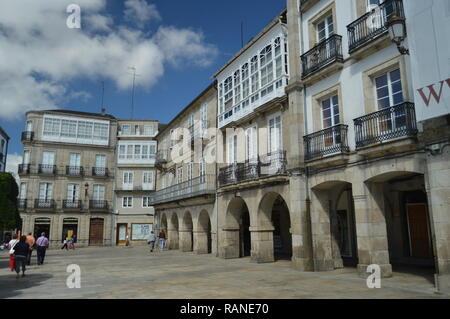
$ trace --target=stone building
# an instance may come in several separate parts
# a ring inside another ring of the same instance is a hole
[[[155,179],[156,173],[154,168],[157,147],[157,143],[155,137],[158,132],[158,122],[153,120],[130,120],[120,119],[118,122],[118,129],[116,155],[115,192],[114,229],[113,233],[114,239],[114,243],[118,245],[125,245],[127,235],[132,245],[141,244],[147,244],[146,239],[153,228],[153,219],[154,211],[150,201],[150,193],[155,190]]]
[[[6,164],[8,149],[9,137],[4,130],[0,127],[0,173],[3,172],[5,172]]]
[[[24,146],[23,163],[19,165],[18,173],[21,181],[18,205],[22,220],[22,229],[24,233],[32,232],[36,236],[43,232],[47,234],[50,241],[50,245],[54,247],[59,245],[65,237],[76,235],[78,245],[111,245],[112,235],[112,224],[115,153],[117,126],[117,120],[112,115],[60,110],[50,111],[31,111],[26,114],[26,129],[22,134],[22,141]]]
[[[217,235],[216,178],[215,150],[216,144],[216,133],[215,126],[217,110],[217,94],[216,84],[212,83],[188,105],[167,125],[157,135],[158,149],[156,160],[157,174],[157,191],[150,195],[150,202],[154,207],[159,223],[157,230],[162,230],[166,233],[168,240],[167,244],[170,249],[179,249],[186,252],[193,251],[198,254],[216,253],[217,249],[216,233]]]

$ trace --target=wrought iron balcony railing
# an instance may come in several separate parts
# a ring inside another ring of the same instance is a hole
[[[304,135],[305,155],[305,160],[309,160],[321,158],[325,156],[333,154],[337,154],[349,152],[348,139],[347,140],[348,125],[340,124],[305,136]]]
[[[26,209],[27,207],[27,199],[18,199],[17,202],[17,207],[20,209]]]
[[[83,176],[84,174],[84,168],[81,166],[66,166],[66,175],[71,176]]]
[[[80,200],[63,200],[62,205],[63,209],[81,209],[82,207],[82,201]]]
[[[48,174],[55,175],[56,173],[56,165],[43,164],[39,164],[38,167],[38,173],[41,174]]]
[[[302,75],[304,78],[334,62],[343,62],[342,45],[342,36],[335,34],[325,40],[321,42],[313,48],[301,56],[302,66]]]
[[[214,194],[216,189],[216,180],[215,175],[203,175],[192,179],[169,187],[155,192],[150,195],[150,204],[153,205],[172,201],[177,200],[189,198],[201,195]]]
[[[104,200],[91,200],[90,199],[89,204],[90,209],[108,209],[108,201]]]
[[[34,138],[34,132],[30,131],[26,131],[22,132],[21,136],[21,140],[22,142],[25,141],[32,141]]]
[[[286,173],[286,152],[282,150],[279,150],[251,160],[247,160],[242,163],[235,163],[219,169],[219,174],[218,178],[220,186],[231,184],[257,179],[263,177],[275,175],[281,175]]]
[[[386,22],[394,15],[405,18],[402,0],[387,0],[362,16],[347,26],[349,41],[349,52],[351,53],[358,49],[379,36],[387,32]]]
[[[31,165],[29,164],[19,164],[18,169],[18,174],[30,174],[31,169]]]
[[[108,168],[104,167],[92,167],[92,176],[97,177],[107,177],[109,176],[109,172]]]
[[[162,149],[164,150],[158,150],[156,154],[156,163],[158,164],[162,164],[167,163],[169,155],[169,151],[166,149]]]
[[[35,199],[35,209],[54,209],[55,207],[55,201],[52,199]]]
[[[356,142],[356,147],[358,148],[399,138],[406,137],[415,137],[418,133],[414,105],[413,103],[406,102],[389,108],[354,119]]]

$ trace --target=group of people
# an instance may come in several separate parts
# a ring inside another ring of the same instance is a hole
[[[22,277],[25,277],[26,265],[31,265],[31,259],[34,248],[37,252],[37,265],[42,265],[44,262],[46,250],[49,245],[49,241],[44,232],[43,232],[39,238],[36,241],[34,237],[30,232],[28,235],[19,236],[16,234],[13,235],[13,239],[11,239],[7,246],[9,250],[10,258],[10,270],[16,272],[16,278],[20,278],[20,270],[22,270]]]
[[[71,249],[75,250],[76,236],[76,235],[71,236],[73,237],[66,237],[63,242],[63,247],[62,245],[61,249],[65,249],[67,250]]]
[[[153,231],[151,231],[151,232],[148,239],[148,243],[150,246],[150,251],[153,252],[155,245],[156,242],[159,241],[159,248],[162,252],[165,249],[166,245],[166,236],[164,230],[160,230],[162,231],[159,234],[158,239],[155,235]]]

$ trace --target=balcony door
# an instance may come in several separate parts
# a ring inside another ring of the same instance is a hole
[[[30,151],[25,151],[24,153],[23,160],[23,164],[26,165],[30,164]]]
[[[104,206],[105,190],[105,186],[103,185],[94,185],[93,196],[94,205],[92,206],[95,208],[103,208]]]
[[[374,79],[378,107],[380,111],[386,110],[379,116],[378,122],[380,134],[387,134],[393,131],[407,127],[406,126],[406,115],[404,109],[397,109],[389,111],[389,109],[404,102],[400,70],[398,69],[386,73]]]
[[[281,115],[276,115],[269,119],[268,123],[269,129],[269,140],[268,138],[269,146],[269,151],[270,153],[274,153],[281,150],[282,148],[282,144]]]
[[[153,183],[154,177],[154,173],[153,171],[143,172],[143,189],[146,190],[153,190],[154,188]]]
[[[24,200],[27,198],[27,183],[21,183],[20,186],[20,190],[19,199]]]
[[[32,132],[33,130],[33,125],[32,121],[27,121],[26,124],[26,132]]]
[[[54,167],[55,153],[53,152],[43,152],[42,168],[42,172],[45,173],[53,173]]]
[[[233,135],[228,137],[227,149],[228,161],[229,164],[233,164],[237,162],[237,135]]]
[[[66,207],[70,207],[74,208],[78,207],[79,194],[80,190],[80,186],[77,184],[68,184],[67,191],[66,203]]]
[[[53,184],[49,183],[40,183],[39,186],[39,207],[50,207],[51,202],[52,198],[53,188]]]
[[[257,137],[257,130],[256,126],[254,126],[249,128],[245,130],[246,142],[246,160],[249,162],[253,162],[257,161],[258,156]]]
[[[133,183],[134,173],[132,172],[124,172],[123,175],[123,189],[126,190],[132,190],[133,188]]]
[[[100,176],[105,176],[106,174],[106,155],[101,154],[97,154],[96,156],[95,163],[95,175]]]
[[[73,153],[71,153],[69,157],[69,174],[72,175],[80,175],[81,159],[81,154]]]
[[[334,127],[340,123],[339,104],[338,94],[333,96],[322,100],[322,128],[325,130]],[[331,129],[326,131],[323,135],[324,139],[324,144],[325,148],[330,148],[339,145],[341,141],[340,131]]]

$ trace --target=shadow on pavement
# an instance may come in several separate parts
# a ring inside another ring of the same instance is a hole
[[[26,273],[26,276],[22,278],[16,279],[16,272],[10,272],[10,275],[4,275],[0,277],[0,299],[18,297],[22,294],[20,290],[38,286],[42,284],[46,281],[53,277],[53,275],[47,274],[40,274]]]

